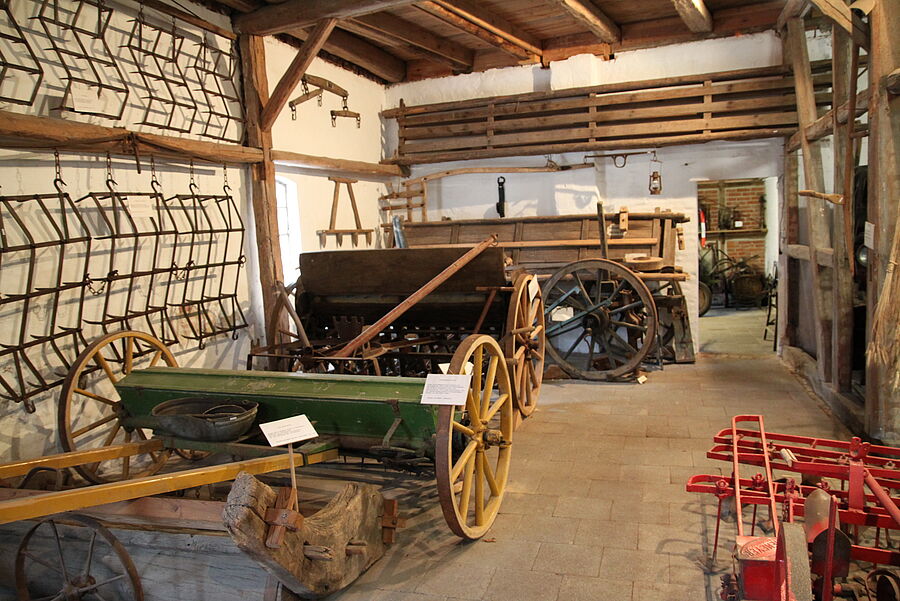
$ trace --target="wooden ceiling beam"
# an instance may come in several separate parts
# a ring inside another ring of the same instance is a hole
[[[554,0],[573,17],[592,32],[598,38],[603,42],[612,43],[619,41],[622,36],[621,30],[618,25],[589,0]]]
[[[812,4],[816,6],[827,18],[850,34],[854,42],[861,47],[867,50],[869,49],[869,36],[868,27],[857,15],[852,12],[847,4],[842,0],[811,0]]]
[[[262,110],[260,118],[260,128],[264,131],[270,131],[278,116],[309,66],[318,53],[323,47],[337,22],[337,19],[330,18],[319,22],[311,34],[304,42],[284,74],[282,76]]]
[[[445,38],[438,36],[416,24],[387,13],[376,13],[341,22],[341,27],[364,37],[374,36],[411,46],[416,50],[423,51],[427,58],[432,58],[440,62],[446,63],[457,69],[470,70],[474,62],[474,52]]]
[[[809,10],[810,6],[808,0],[787,0],[777,19],[775,27],[777,32],[781,32],[785,28],[788,21],[793,18],[801,17]]]
[[[704,0],[672,0],[673,3],[681,18],[690,30],[696,33],[710,32],[713,28],[713,20]]]
[[[520,46],[468,19],[447,8],[437,1],[417,2],[416,7],[467,33],[468,33],[522,61],[536,61],[540,60],[540,56]]]
[[[624,51],[655,47],[704,39],[746,34],[767,30],[772,28],[784,5],[781,0],[774,0],[753,5],[720,10],[716,12],[713,31],[706,33],[697,33],[690,31],[681,19],[677,17],[627,24],[622,26],[622,40],[612,44],[598,43],[594,34],[584,33],[543,40],[545,62],[562,60],[576,54],[591,53],[602,55]]]
[[[486,10],[477,4],[468,0],[435,0],[435,2],[446,9],[530,52],[535,55],[541,55],[542,49],[540,39],[524,31],[503,18]]]
[[[354,64],[391,83],[397,83],[405,79],[406,71],[406,63],[395,56],[375,45],[352,34],[335,28],[330,34],[322,49],[326,52]],[[300,40],[306,40],[310,34],[307,30],[300,29],[289,31],[291,36]]]
[[[330,18],[343,19],[356,17],[412,3],[412,0],[288,0],[282,3],[268,5],[233,19],[239,32],[260,35],[270,35],[288,32],[293,29],[309,27],[322,20]]]

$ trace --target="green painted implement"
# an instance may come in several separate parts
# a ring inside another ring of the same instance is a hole
[[[303,414],[307,415],[322,438],[335,440],[341,449],[384,457],[387,452],[392,456],[405,455],[411,458],[427,458],[433,463],[437,412],[435,406],[419,404],[425,381],[420,378],[361,376],[254,371],[220,370],[167,367],[155,367],[132,372],[114,384],[128,416],[122,422],[129,425],[152,428],[160,434],[151,412],[156,405],[168,400],[190,397],[249,400],[259,403],[257,419],[263,423]]]

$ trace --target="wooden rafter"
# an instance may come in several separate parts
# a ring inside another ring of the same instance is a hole
[[[572,16],[587,28],[603,42],[611,43],[619,41],[622,36],[620,27],[590,0],[554,0]]]
[[[288,68],[279,81],[262,111],[260,118],[260,127],[265,131],[270,131],[275,121],[312,61],[321,49],[337,22],[335,18],[328,18],[318,23],[312,33],[306,40],[298,51]]]
[[[323,46],[323,50],[340,58],[356,65],[387,81],[393,83],[403,81],[406,75],[406,65],[404,61],[377,46],[350,33],[335,28]],[[309,31],[300,29],[289,32],[291,36],[299,40],[306,40],[310,35]]]
[[[479,5],[469,0],[434,0],[442,7],[499,36],[535,55],[540,55],[542,52],[541,41],[537,38],[511,23],[507,20],[483,8]]]
[[[710,32],[713,28],[713,20],[704,0],[672,0],[675,7],[684,22],[691,31],[698,33]]]
[[[528,50],[493,32],[445,7],[441,3],[433,1],[417,2],[416,7],[467,33],[468,33],[522,61],[538,61],[539,57]]]
[[[294,29],[309,27],[322,20],[330,18],[341,19],[351,18],[384,10],[411,3],[413,0],[288,0],[279,4],[268,5],[238,17],[234,21],[236,27],[243,33],[250,33],[260,35],[269,35],[288,32]]]
[[[787,0],[776,21],[775,29],[780,32],[786,27],[787,23],[790,19],[801,17],[810,9],[809,0]]]
[[[340,26],[358,35],[407,45],[429,58],[446,63],[457,69],[471,69],[474,62],[474,52],[445,38],[438,36],[416,24],[387,13],[376,13],[341,22]]]

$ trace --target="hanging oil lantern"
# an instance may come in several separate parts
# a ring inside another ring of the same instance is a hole
[[[652,195],[660,195],[662,191],[661,162],[658,159],[655,151],[652,151],[652,155],[650,163],[649,192]]]

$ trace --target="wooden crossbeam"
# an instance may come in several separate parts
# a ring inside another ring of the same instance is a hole
[[[535,55],[542,55],[542,45],[540,40],[509,22],[505,19],[485,9],[471,0],[435,0],[435,3],[469,21],[501,37]]]
[[[289,32],[294,29],[309,27],[325,19],[346,19],[381,11],[411,3],[413,0],[288,0],[278,4],[270,4],[233,19],[235,26],[242,33],[261,35],[270,35]]]
[[[306,39],[273,91],[269,99],[265,104],[260,117],[260,127],[265,131],[270,131],[278,116],[314,58],[322,48],[337,22],[335,18],[328,18],[319,22],[310,36]]]
[[[691,31],[698,33],[711,32],[713,28],[713,20],[704,0],[672,0],[673,3],[681,18]]]
[[[846,101],[839,107],[836,115],[833,109],[828,111],[803,130],[808,141],[816,141],[833,133],[835,120],[840,124],[847,124],[850,110],[850,102]],[[868,105],[869,89],[857,93],[854,109],[856,118],[868,111]],[[790,138],[788,145],[788,151],[798,150],[801,146],[800,136],[803,134],[799,131]]]
[[[586,27],[603,42],[612,43],[620,40],[622,36],[620,27],[590,0],[556,0],[557,4],[563,7],[569,14]]]
[[[531,60],[535,61],[540,59],[535,54],[476,22],[470,20],[436,1],[417,2],[416,7],[465,32],[470,34],[520,60],[526,61]]]
[[[401,42],[420,52],[424,52],[427,57],[449,64],[452,68],[468,70],[472,68],[474,61],[473,51],[447,39],[436,35],[424,28],[388,13],[376,13],[341,22],[341,27],[364,37],[384,38],[393,43]]]
[[[786,26],[790,19],[801,17],[810,9],[809,0],[787,0],[777,19],[775,27],[776,31],[782,31]]]
[[[355,35],[339,29],[334,29],[323,46],[325,51],[354,64],[391,83],[396,83],[404,80],[406,76],[406,63],[383,49]],[[310,32],[303,29],[292,29],[289,34],[300,41],[309,38]]]

